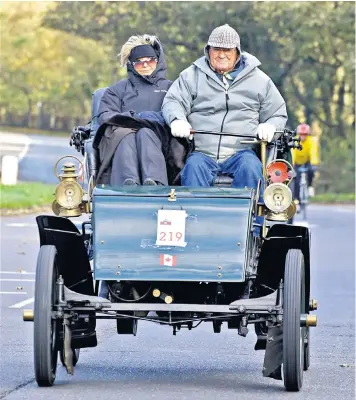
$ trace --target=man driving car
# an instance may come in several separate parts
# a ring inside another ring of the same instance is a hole
[[[219,172],[233,176],[232,187],[241,188],[256,188],[259,180],[263,180],[262,165],[253,145],[240,144],[241,138],[236,134],[245,134],[269,141],[273,138],[275,130],[284,129],[287,119],[286,103],[270,78],[258,68],[261,63],[253,55],[241,51],[240,38],[237,32],[226,24],[213,29],[205,48],[204,55],[183,71],[169,89],[162,106],[163,116],[171,128],[172,135],[176,137],[192,138],[191,129],[210,132],[221,132],[221,136],[204,133],[194,133],[194,150],[187,159],[181,175],[181,181],[183,186],[211,186]]]

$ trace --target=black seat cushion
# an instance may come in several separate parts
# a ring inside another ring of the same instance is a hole
[[[231,175],[225,174],[218,174],[214,182],[213,186],[216,187],[230,187],[233,181],[233,177]]]
[[[84,150],[86,154],[86,161],[87,179],[89,180],[92,175],[95,180],[97,174],[99,161],[98,152],[97,150],[93,148],[93,138],[90,138],[84,142]]]

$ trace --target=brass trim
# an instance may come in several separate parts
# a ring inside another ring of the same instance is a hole
[[[169,194],[168,197],[168,201],[172,201],[170,202],[176,201],[176,196],[175,189],[171,189]]]
[[[306,327],[316,327],[317,325],[317,316],[315,315],[308,314],[306,317]]]
[[[294,201],[293,200],[291,204],[286,211],[288,218],[289,219],[293,217],[296,213],[296,205]]]
[[[289,218],[286,210],[282,212],[276,213],[270,210],[267,213],[266,218],[267,220],[272,221],[287,221]]]
[[[23,312],[23,321],[34,321],[34,311],[31,309],[24,309]]]
[[[261,149],[261,159],[263,170],[264,183],[264,187],[266,187],[267,181],[267,172],[266,168],[267,150],[267,141],[262,140],[260,143]]]
[[[77,160],[81,166],[83,171],[84,169],[84,167],[82,161],[81,161],[76,157],[71,155],[67,155],[65,156],[64,156],[58,159],[54,167],[54,172],[56,177],[60,180],[60,176],[61,175],[57,174],[57,168],[59,161],[60,161],[65,158],[73,158]]]
[[[310,311],[314,311],[318,309],[318,303],[316,299],[310,299],[309,308]]]

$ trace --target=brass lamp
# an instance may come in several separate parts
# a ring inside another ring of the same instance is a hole
[[[59,159],[55,167],[55,171],[56,175],[60,181],[60,182],[57,186],[55,193],[56,200],[52,203],[52,209],[56,215],[63,217],[76,217],[82,214],[80,206],[83,198],[84,192],[81,186],[78,182],[79,173],[77,171],[74,163],[70,162],[64,164],[62,168],[62,174],[57,175],[56,168],[60,160]]]

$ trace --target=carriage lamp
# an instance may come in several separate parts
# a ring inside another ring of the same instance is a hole
[[[265,189],[263,197],[266,207],[271,211],[267,213],[266,219],[270,220],[288,220],[288,210],[292,203],[292,193],[290,189],[287,185],[280,183],[272,183]]]
[[[83,198],[84,192],[78,181],[79,174],[77,173],[76,168],[74,163],[65,163],[62,168],[62,174],[56,176],[60,179],[60,183],[57,186],[55,193],[56,200],[52,206],[53,211],[58,215],[62,217],[74,217],[79,216],[82,214],[80,206]]]

